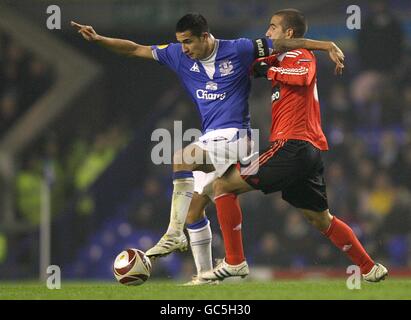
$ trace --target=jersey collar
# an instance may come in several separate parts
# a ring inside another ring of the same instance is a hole
[[[219,39],[215,39],[213,35],[211,33],[210,35],[215,42],[214,48],[211,54],[207,58],[199,60],[202,63],[208,63],[214,61],[216,57],[219,45]]]

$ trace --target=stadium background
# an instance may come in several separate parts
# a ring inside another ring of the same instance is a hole
[[[149,248],[162,234],[168,224],[171,189],[171,166],[154,166],[150,159],[152,131],[157,128],[173,129],[173,120],[182,120],[184,129],[199,127],[197,112],[173,74],[157,63],[123,58],[85,41],[69,25],[70,20],[92,25],[100,34],[129,39],[144,44],[161,44],[174,41],[174,26],[179,17],[190,11],[199,11],[208,18],[212,32],[217,38],[258,37],[265,33],[271,14],[279,8],[292,7],[305,11],[309,24],[307,37],[335,41],[346,53],[346,68],[343,77],[334,77],[332,64],[326,54],[318,53],[318,83],[323,125],[332,151],[325,155],[329,200],[332,211],[349,223],[372,256],[388,266],[395,273],[409,273],[411,266],[411,26],[411,4],[405,0],[387,1],[389,10],[382,16],[375,13],[376,1],[356,1],[362,11],[362,30],[349,30],[346,26],[346,7],[352,3],[344,1],[223,1],[166,0],[138,1],[2,1],[0,8],[0,279],[30,279],[38,277],[40,261],[40,213],[47,203],[47,190],[51,190],[51,263],[61,266],[63,279],[112,279],[111,264],[116,254],[125,247]],[[278,195],[264,196],[256,192],[242,196],[244,242],[247,258],[254,269],[253,276],[263,278],[299,275],[309,271],[343,275],[349,261],[333,247]],[[254,81],[250,104],[253,128],[260,128],[260,142],[268,139],[270,107],[269,83]],[[188,279],[194,272],[194,264],[190,253],[172,255],[156,264],[153,276]],[[207,211],[214,232],[213,257],[223,257],[221,238],[214,208],[210,206]],[[62,30],[48,30],[46,7],[52,3],[61,7]]]

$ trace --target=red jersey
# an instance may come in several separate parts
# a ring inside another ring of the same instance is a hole
[[[316,59],[312,52],[305,49],[299,49],[261,59],[271,66],[267,73],[267,78],[272,81],[272,119],[270,141],[274,141],[280,139],[292,139],[308,141],[321,150],[328,150],[328,146],[326,138],[322,130],[321,125],[320,105],[319,103],[316,82]]]

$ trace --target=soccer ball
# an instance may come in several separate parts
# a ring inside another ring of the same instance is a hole
[[[130,248],[123,251],[116,257],[113,267],[114,276],[121,284],[134,286],[141,285],[150,277],[151,267],[151,263],[150,259],[146,256],[144,252],[138,249]]]

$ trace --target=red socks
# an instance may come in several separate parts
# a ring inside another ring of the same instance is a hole
[[[329,228],[324,234],[340,249],[345,252],[350,259],[357,265],[360,267],[362,274],[366,274],[371,270],[375,263],[369,256],[363,247],[350,227],[342,221],[334,216],[332,220]]]
[[[221,230],[222,230],[226,255],[225,259],[228,264],[233,265],[237,265],[241,263],[245,260],[243,249],[241,225],[242,221],[242,213],[237,196],[233,194],[223,194],[215,198],[215,202],[217,211],[217,215]]]
[[[241,228],[242,218],[242,213],[237,196],[233,194],[224,194],[215,198],[218,219],[223,235],[224,243],[226,254],[226,262],[231,265],[237,265],[241,263],[245,260],[243,249]],[[369,256],[350,227],[342,221],[334,216],[328,229],[324,234],[356,264],[360,267],[362,274],[366,274],[371,270],[375,263]]]

